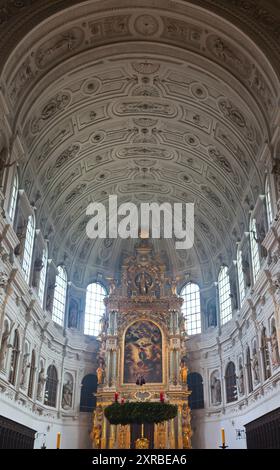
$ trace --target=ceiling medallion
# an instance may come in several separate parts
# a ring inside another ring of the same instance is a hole
[[[97,92],[100,87],[100,80],[95,77],[87,80],[86,81],[83,86],[83,91],[87,94],[93,94]]]
[[[198,146],[200,143],[199,139],[194,135],[189,133],[188,133],[186,134],[185,134],[184,138],[187,144],[188,144],[194,147]]]
[[[141,15],[137,17],[134,23],[134,27],[136,32],[139,34],[146,36],[152,36],[156,34],[158,32],[159,26],[157,19],[155,17],[145,14],[147,15]]]
[[[191,93],[198,99],[203,100],[207,98],[208,97],[208,93],[206,87],[199,83],[193,83],[190,88],[191,89]]]

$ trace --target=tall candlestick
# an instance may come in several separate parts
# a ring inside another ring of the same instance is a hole
[[[222,427],[221,431],[222,441],[222,446],[225,446],[225,431]]]
[[[60,449],[61,437],[61,433],[59,432],[57,433],[56,448],[59,449]]]

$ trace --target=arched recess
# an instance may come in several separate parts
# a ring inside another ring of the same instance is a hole
[[[204,408],[204,401],[203,380],[202,375],[196,372],[192,372],[188,374],[188,378],[187,381],[189,390],[192,392],[189,398],[189,405],[191,409],[199,409]]]
[[[211,373],[210,378],[210,384],[211,390],[210,388],[211,404],[214,405],[220,405],[222,401],[222,392],[221,385],[220,374],[219,370],[215,370]]]
[[[51,407],[56,408],[57,404],[58,379],[57,369],[54,365],[50,365],[47,370],[47,376],[45,388],[44,400],[44,404]]]
[[[95,409],[96,405],[96,398],[94,395],[97,391],[97,376],[94,374],[88,374],[83,378],[82,382],[80,402],[80,412],[91,412]]]
[[[16,329],[14,332],[14,336],[12,345],[12,349],[10,365],[9,378],[9,382],[13,385],[17,384],[16,383],[17,376],[19,363],[20,347],[20,340],[19,331]]]
[[[270,337],[272,353],[272,364],[273,368],[275,368],[279,367],[280,363],[279,345],[278,344],[277,332],[275,318],[273,317],[271,321],[270,328],[271,335]]]
[[[70,410],[73,408],[74,398],[74,379],[73,375],[69,372],[65,372],[64,377],[62,391],[61,405],[64,410]]]
[[[237,400],[238,397],[237,392],[237,381],[235,364],[231,361],[230,361],[227,366],[226,368],[225,375],[226,397],[227,404]]]
[[[36,368],[36,354],[34,349],[33,348],[31,355],[30,369],[28,387],[28,392],[27,392],[29,397],[32,398],[33,395],[34,383]]]
[[[267,328],[263,327],[261,333],[261,349],[262,363],[264,380],[267,380],[271,375],[270,357],[268,345],[268,338],[266,333],[266,329]]]
[[[250,350],[249,346],[247,346],[246,353],[246,365],[247,377],[248,389],[248,393],[251,393],[253,390],[253,385],[252,368],[251,364],[252,360],[251,357]]]

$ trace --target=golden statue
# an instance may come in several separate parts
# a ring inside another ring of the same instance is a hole
[[[191,430],[183,430],[183,449],[186,449],[191,448],[191,437],[192,433]]]
[[[180,371],[180,375],[181,383],[183,384],[187,384],[188,370],[188,369],[185,363],[182,363],[181,366]]]
[[[98,385],[103,384],[104,376],[104,371],[102,367],[100,366],[99,366],[96,371],[97,375],[97,379]]]
[[[94,426],[92,433],[92,436],[95,447],[99,449],[101,444],[101,427],[99,426]]]

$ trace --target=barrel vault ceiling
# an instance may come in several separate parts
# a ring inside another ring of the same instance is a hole
[[[207,285],[214,280],[221,262],[229,263],[235,255],[236,243],[248,225],[248,213],[263,192],[264,172],[261,161],[262,152],[272,133],[279,100],[277,70],[265,57],[262,50],[250,39],[254,32],[254,14],[248,26],[249,34],[241,30],[242,14],[236,24],[228,22],[229,11],[218,11],[220,2],[194,2],[169,1],[139,2],[53,2],[53,11],[41,2],[0,2],[0,31],[21,29],[24,37],[16,44],[10,40],[11,53],[7,54],[1,76],[1,86],[9,112],[10,126],[23,142],[24,154],[19,162],[21,185],[36,208],[37,224],[50,241],[51,255],[58,263],[64,261],[75,284],[82,285],[97,273],[109,273],[119,269],[121,254],[132,250],[133,241],[115,240],[89,240],[86,235],[86,206],[93,201],[106,202],[110,194],[117,194],[120,202],[195,202],[195,245],[187,252],[175,251],[173,241],[155,240],[155,249],[161,252],[169,267]],[[268,28],[263,27],[266,40],[275,40],[276,30],[271,21]],[[230,1],[232,18],[247,2]],[[9,3],[5,22],[2,4]],[[25,30],[29,13],[29,31]]]

